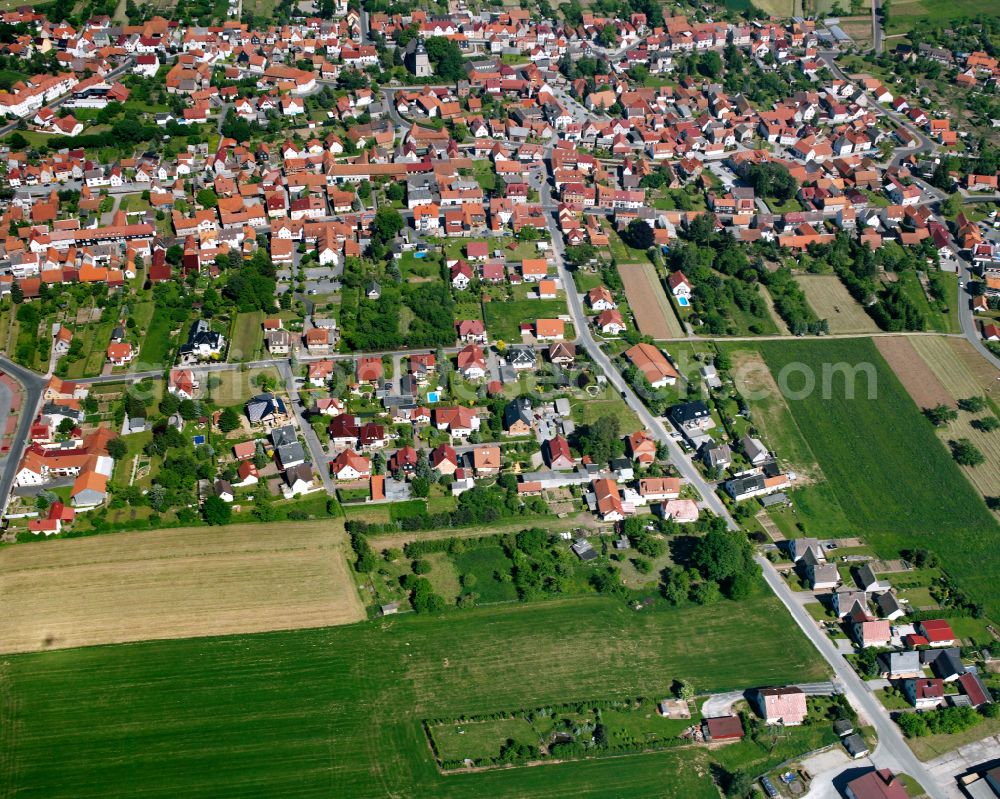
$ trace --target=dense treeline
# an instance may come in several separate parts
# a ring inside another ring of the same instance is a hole
[[[492,522],[507,518],[544,514],[549,509],[540,497],[521,498],[517,493],[517,481],[513,475],[505,474],[498,478],[497,484],[490,486],[477,485],[459,496],[457,508],[450,512],[431,513],[409,515],[386,524],[370,524],[356,520],[348,520],[347,525],[348,532],[380,534],[401,531],[413,531],[454,527],[464,527]]]
[[[829,264],[854,298],[864,306],[880,328],[887,331],[922,330],[926,328],[926,320],[922,312],[903,291],[898,282],[882,286],[878,278],[880,267],[893,273],[915,268],[919,263],[917,253],[900,247],[883,247],[874,252],[866,245],[841,232],[831,244],[813,245],[808,249],[811,255]]]
[[[794,334],[827,332],[826,320],[819,320],[808,304],[803,293],[787,268],[768,273],[761,259],[751,263],[746,250],[728,231],[717,231],[713,214],[703,214],[690,222],[685,233],[686,243],[673,249],[668,257],[668,268],[682,270],[693,283],[692,305],[697,316],[710,333],[719,335],[739,332],[726,310],[734,307],[756,320],[749,325],[750,333],[764,333],[769,314],[766,302],[755,285],[759,282],[767,286],[775,302],[775,309]]]

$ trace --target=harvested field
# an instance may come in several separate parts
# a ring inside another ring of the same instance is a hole
[[[828,319],[831,334],[877,332],[878,328],[874,321],[852,297],[838,277],[831,275],[797,275],[795,279],[804,291],[809,304],[820,319]]]
[[[932,336],[921,336],[914,339],[913,346],[949,392],[957,399],[987,392],[995,385],[1000,373],[964,339]]]
[[[954,405],[954,399],[915,349],[909,337],[881,337],[874,339],[877,348],[918,406],[922,408],[932,408],[940,404]]]
[[[941,337],[919,337],[913,341],[914,349],[922,358],[948,395],[950,405],[960,399],[980,395],[992,396],[988,393],[1000,374],[963,339],[948,339]],[[939,436],[945,441],[967,438],[984,454],[985,462],[977,467],[960,467],[967,478],[985,496],[1000,496],[1000,432],[984,432],[975,428],[972,423],[975,419],[994,415],[990,407],[978,414],[959,411],[959,418],[938,429]]]
[[[840,17],[840,28],[860,47],[869,46],[872,44],[873,36],[871,17],[863,15],[856,17]],[[895,5],[892,10],[895,12]]]
[[[676,338],[685,335],[669,303],[662,285],[652,264],[635,264],[620,264],[618,268],[624,285],[629,304],[635,317],[640,332],[656,339]]]
[[[193,528],[109,535],[16,545],[0,550],[0,601],[5,609],[0,636],[0,653],[23,652],[101,644],[327,626],[356,622],[366,615],[343,553],[347,545],[342,520],[272,525],[237,524],[222,528]]]

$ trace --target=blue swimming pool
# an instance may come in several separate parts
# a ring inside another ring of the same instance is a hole
[[[680,295],[677,299],[678,304],[682,307],[689,307],[689,302],[688,298]]]
[[[418,252],[414,252],[414,258],[418,259],[422,259],[426,257],[427,253],[426,251],[416,251]]]
[[[195,435],[193,438],[193,442],[195,446],[199,446],[204,444],[206,440],[204,435]]]
[[[437,403],[439,400],[439,393],[436,391],[428,392],[427,399],[428,403],[431,404]]]

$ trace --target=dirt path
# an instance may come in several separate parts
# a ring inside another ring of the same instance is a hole
[[[791,335],[791,332],[786,323],[777,312],[774,303],[773,297],[765,286],[760,285],[761,293],[771,317],[779,331],[783,335]]]
[[[765,531],[771,539],[773,543],[780,543],[787,539],[770,517],[766,510],[762,510],[755,517]]]

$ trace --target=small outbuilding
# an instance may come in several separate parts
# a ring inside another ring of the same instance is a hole
[[[726,716],[704,719],[702,729],[706,742],[717,742],[739,740],[745,737],[741,719],[735,715]]]

